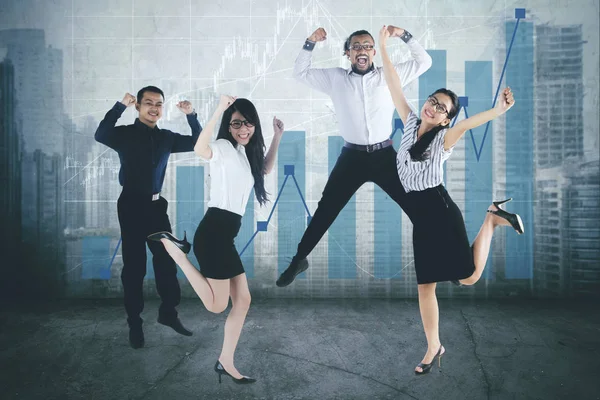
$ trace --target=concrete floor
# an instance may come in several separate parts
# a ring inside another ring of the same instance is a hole
[[[186,299],[179,308],[182,321],[195,332],[193,337],[184,337],[155,322],[159,301],[148,301],[144,312],[146,348],[137,350],[129,348],[123,309],[119,301],[67,301],[0,312],[0,357],[3,366],[0,381],[3,399],[370,399],[600,399],[599,361],[600,319],[596,306],[589,303],[568,303],[564,301],[522,300],[517,301],[441,300],[441,339],[448,352],[442,359],[442,367],[425,376],[415,376],[413,369],[423,356],[426,347],[416,300],[254,300],[236,354],[236,365],[240,372],[257,378],[258,382],[251,385],[235,385],[228,377],[220,386],[213,367],[220,350],[225,314],[215,315],[204,310],[199,300]]]

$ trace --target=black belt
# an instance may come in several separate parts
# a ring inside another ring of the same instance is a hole
[[[363,151],[370,153],[390,146],[394,143],[392,139],[388,139],[388,140],[370,145],[359,145],[347,142],[344,143],[344,147],[346,147],[352,149]]]
[[[137,192],[132,190],[124,189],[123,188],[122,193],[122,194],[126,196],[138,198],[142,200],[147,200],[156,201],[160,199],[160,192],[153,194],[149,194]]]

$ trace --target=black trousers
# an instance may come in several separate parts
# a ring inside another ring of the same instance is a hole
[[[396,166],[396,150],[391,146],[370,153],[363,151],[343,147],[336,163],[329,177],[316,210],[298,246],[296,258],[306,258],[316,245],[357,190],[366,182],[373,182],[386,192],[400,207],[406,207],[406,193],[399,179]]]
[[[175,307],[179,304],[181,295],[180,288],[177,278],[177,266],[166,250],[161,242],[148,241],[147,236],[152,233],[163,231],[171,232],[171,227],[167,212],[168,202],[162,197],[153,202],[150,196],[144,196],[122,192],[117,204],[119,221],[121,229],[123,265],[121,276],[124,292],[124,303],[130,325],[141,324],[142,320],[140,315],[144,308],[143,289],[143,281],[146,274],[146,243],[153,255],[153,265],[157,290],[162,302],[159,309],[159,315],[165,318],[174,318],[178,316]]]

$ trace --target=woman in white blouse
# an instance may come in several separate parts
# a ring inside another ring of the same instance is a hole
[[[264,151],[265,147],[259,118],[255,107],[249,100],[222,95],[217,109],[197,140],[194,150],[197,155],[209,162],[211,181],[209,207],[195,234],[193,248],[200,266],[199,272],[186,256],[191,246],[187,239],[179,240],[167,232],[159,232],[149,236],[149,240],[161,240],[166,249],[182,270],[207,309],[214,313],[221,313],[227,308],[230,296],[232,301],[232,307],[225,324],[224,340],[222,350],[214,368],[221,383],[221,375],[231,376],[234,382],[241,384],[255,382],[255,379],[241,375],[234,365],[234,354],[251,300],[246,275],[234,242],[241,226],[241,220],[253,187],[258,201],[262,206],[267,200],[263,176],[272,170],[283,131],[283,124],[279,119],[273,118],[274,137],[265,158]],[[222,114],[221,123],[216,141],[211,142],[216,123]]]
[[[436,358],[440,361],[445,351],[439,339],[439,310],[435,293],[436,282],[451,281],[458,285],[472,285],[479,280],[486,265],[494,229],[500,225],[511,225],[520,235],[525,229],[519,216],[500,209],[500,205],[510,200],[494,202],[489,207],[479,232],[473,244],[469,244],[462,214],[443,186],[443,164],[450,156],[453,148],[467,130],[472,129],[498,117],[510,109],[515,103],[510,88],[504,89],[495,108],[478,114],[457,123],[454,127],[448,128],[449,123],[457,115],[459,108],[458,97],[451,90],[441,89],[434,92],[423,106],[419,118],[410,108],[403,93],[399,77],[394,69],[386,49],[386,40],[391,34],[385,25],[380,32],[380,43],[384,73],[395,106],[404,124],[404,133],[397,157],[397,166],[400,182],[407,193],[405,211],[413,223],[413,240],[415,268],[417,276],[420,312],[428,344],[428,349],[422,361],[414,370],[417,375],[429,372]]]

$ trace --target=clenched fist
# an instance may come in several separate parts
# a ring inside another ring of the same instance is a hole
[[[129,93],[126,93],[122,101],[120,102],[123,104],[127,107],[131,106],[136,104],[136,97]]]
[[[177,108],[187,115],[191,114],[193,112],[193,108],[191,102],[187,101],[181,101],[176,104]]]
[[[327,33],[326,32],[324,29],[325,28],[319,28],[307,39],[314,42],[318,42],[326,40]]]
[[[389,25],[387,28],[390,34],[390,37],[399,37],[406,31],[402,28],[401,28]]]
[[[513,94],[510,87],[506,87],[500,94],[495,108],[499,115],[503,114],[507,111],[513,106],[515,102]]]
[[[277,119],[274,115],[273,122],[274,135],[280,136],[283,134],[284,130],[284,124],[281,120]]]
[[[223,112],[227,109],[235,102],[236,98],[237,97],[226,95],[222,95],[221,94],[219,103],[217,109],[222,112]]]

